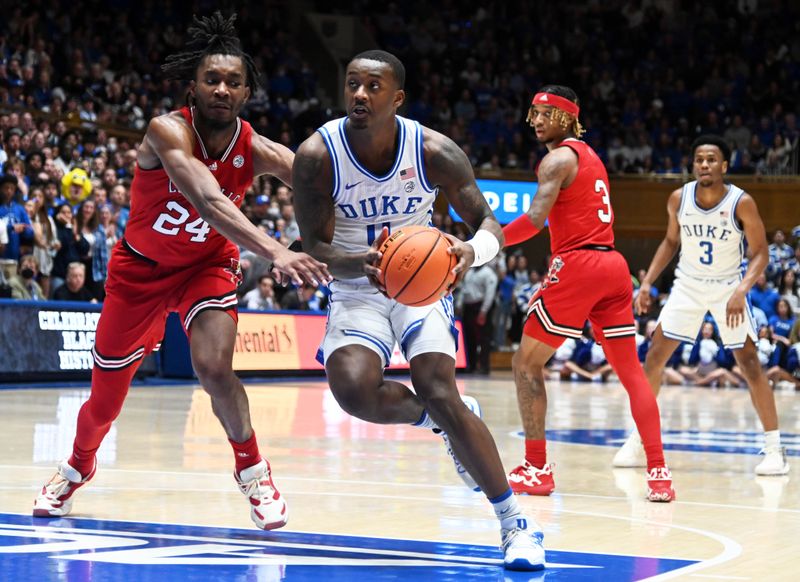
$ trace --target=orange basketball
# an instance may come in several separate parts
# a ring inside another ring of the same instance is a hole
[[[458,262],[456,255],[450,255],[446,250],[452,245],[441,232],[433,227],[417,226],[407,226],[391,234],[379,249],[383,255],[380,264],[382,283],[390,297],[405,305],[412,306],[425,306],[436,302],[448,293],[448,289],[454,280],[452,270]]]

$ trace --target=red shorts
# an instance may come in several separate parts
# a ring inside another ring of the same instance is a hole
[[[222,257],[219,262],[204,261],[188,267],[164,267],[136,254],[123,243],[115,245],[110,261],[105,300],[97,328],[93,352],[95,365],[103,369],[122,369],[135,363],[160,346],[169,312],[178,312],[188,335],[192,320],[204,310],[224,310],[237,322],[237,302],[236,289],[241,278],[237,257]]]
[[[598,340],[636,335],[636,328],[633,315],[632,298],[632,282],[627,263],[622,255],[616,251],[584,250],[580,249],[553,256],[548,274],[543,279],[542,286],[530,302],[524,329],[525,334],[556,348],[560,346],[566,338],[580,339],[586,320],[590,321]]]

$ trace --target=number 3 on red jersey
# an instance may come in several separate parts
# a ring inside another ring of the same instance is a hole
[[[599,193],[602,191],[603,195],[601,199],[606,209],[601,208],[597,211],[600,221],[604,223],[610,223],[612,219],[610,200],[610,194],[608,188],[603,180],[597,178],[595,185],[595,191]]]
[[[166,207],[169,212],[161,213],[153,224],[152,228],[159,233],[171,236],[177,236],[182,229],[193,235],[189,240],[192,242],[203,242],[207,239],[208,233],[212,230],[207,223],[201,217],[189,223],[186,223],[190,215],[189,211],[176,201],[172,200],[167,203]]]

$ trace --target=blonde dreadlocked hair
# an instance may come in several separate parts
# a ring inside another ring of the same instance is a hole
[[[551,116],[552,121],[559,124],[562,129],[570,131],[579,139],[586,131],[580,122],[577,117],[554,106]],[[569,87],[557,85],[548,85],[539,90],[540,93],[547,93],[559,96],[567,99],[579,105],[577,94]],[[526,122],[530,123],[533,116],[533,105],[530,106]]]

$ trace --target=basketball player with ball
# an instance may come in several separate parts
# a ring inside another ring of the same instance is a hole
[[[578,120],[579,108],[576,93],[568,87],[549,84],[534,95],[527,118],[538,139],[549,150],[537,169],[538,189],[529,210],[503,228],[507,245],[517,244],[535,236],[549,219],[552,257],[548,273],[530,303],[521,344],[512,361],[520,411],[525,434],[525,461],[508,476],[514,492],[548,496],[554,489],[552,467],[546,460],[545,423],[547,400],[544,382],[544,366],[566,338],[580,339],[585,322],[589,320],[609,362],[629,395],[632,414],[642,440],[647,460],[647,498],[652,501],[668,502],[674,499],[671,474],[664,461],[658,405],[637,356],[629,268],[623,256],[614,249],[613,216],[607,172],[603,163],[591,147],[579,139],[584,130]]]
[[[334,278],[327,329],[320,350],[332,393],[344,411],[363,420],[384,424],[411,424],[441,433],[461,477],[470,488],[485,492],[500,522],[505,568],[535,570],[545,567],[541,528],[522,513],[507,482],[494,440],[479,416],[480,410],[475,399],[459,397],[455,381],[456,330],[449,288],[457,284],[469,267],[486,263],[496,255],[503,241],[501,229],[477,186],[471,166],[463,151],[449,138],[396,114],[404,101],[405,68],[392,54],[374,49],[355,56],[347,66],[344,90],[347,116],[324,124],[298,148],[293,169],[294,202],[304,250],[327,265]],[[442,192],[475,234],[466,244],[428,228],[437,191]],[[413,391],[400,382],[386,379],[383,373],[397,341],[409,363]]]

